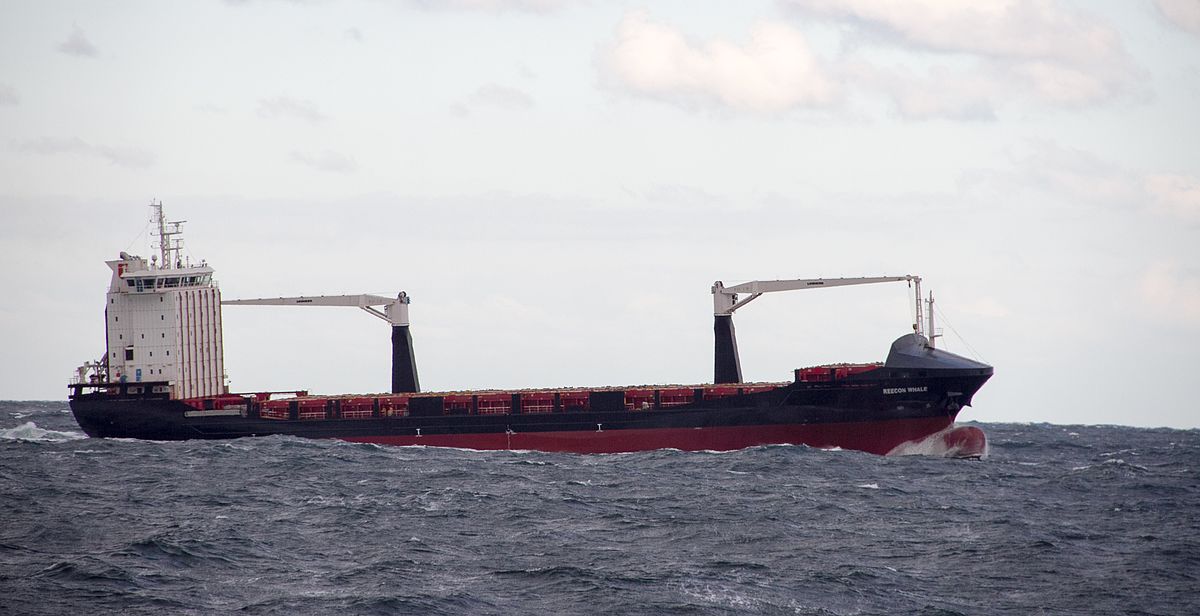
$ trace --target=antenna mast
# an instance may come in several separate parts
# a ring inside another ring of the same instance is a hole
[[[923,316],[923,300],[921,292],[921,279],[918,277],[914,277],[913,282],[915,286],[915,315],[913,327],[914,332],[918,334],[922,334]]]
[[[158,246],[161,262],[160,269],[169,269],[173,267],[183,267],[181,256],[183,237],[174,237],[183,235],[179,225],[187,221],[166,221],[163,214],[161,199],[156,202],[152,201],[150,205],[153,211],[151,220],[157,227]]]
[[[935,327],[934,304],[934,298],[931,290],[928,295],[927,305],[928,309],[927,337],[929,346],[931,348],[936,348],[935,338],[942,336],[937,331]]]

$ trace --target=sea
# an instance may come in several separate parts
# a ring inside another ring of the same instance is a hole
[[[0,613],[7,614],[650,614],[953,615],[964,614],[1200,614],[1200,431],[1041,424],[976,424],[990,436],[990,450],[982,460],[962,460],[926,454],[885,457],[856,452],[781,445],[726,452],[657,451],[595,455],[381,446],[281,437],[216,441],[160,442],[87,438],[63,402],[0,402]]]

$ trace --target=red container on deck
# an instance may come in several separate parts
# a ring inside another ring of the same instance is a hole
[[[379,401],[380,415],[384,417],[399,416],[407,416],[408,412],[409,396],[383,396],[379,397]]]
[[[627,410],[648,410],[654,407],[654,390],[627,390],[625,393],[625,406]]]
[[[328,401],[324,399],[297,398],[298,412],[298,418],[302,420],[321,420],[326,418],[326,406]]]
[[[550,392],[539,392],[535,393],[525,393],[521,394],[521,412],[526,414],[549,413],[553,412],[554,402],[554,394]]]
[[[262,403],[260,410],[260,417],[267,419],[274,419],[285,420],[289,418],[289,410],[290,400],[268,400]]]
[[[468,414],[472,406],[472,395],[447,395],[443,397],[443,414]]]
[[[703,395],[703,400],[709,400],[739,395],[738,394],[738,387],[734,386],[710,386],[704,388]]]
[[[374,412],[374,398],[369,398],[359,397],[343,399],[341,403],[341,417],[344,419],[362,419],[372,417]]]
[[[692,404],[694,401],[694,391],[691,389],[668,389],[660,390],[660,408],[668,408]]]
[[[582,410],[587,411],[590,407],[590,392],[586,391],[565,391],[560,393],[560,398],[561,406],[564,411],[569,411],[573,410],[577,411]]]
[[[512,394],[481,394],[477,396],[477,407],[479,415],[485,415],[508,414],[511,412],[512,400]]]

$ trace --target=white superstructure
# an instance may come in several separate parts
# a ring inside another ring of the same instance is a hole
[[[179,226],[184,221],[168,222],[163,217],[161,203],[152,203],[153,217],[159,252],[148,260],[122,252],[119,259],[106,262],[113,271],[107,296],[106,315],[107,350],[105,359],[108,380],[115,382],[152,382],[169,389],[172,398],[188,398],[226,393],[224,376],[220,292],[213,278],[213,270],[203,261],[194,266],[183,257]]]

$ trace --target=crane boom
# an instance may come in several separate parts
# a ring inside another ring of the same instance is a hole
[[[357,307],[396,326],[408,326],[408,305],[410,301],[406,293],[401,291],[395,299],[369,294],[264,298],[229,300],[221,300],[222,305],[260,305],[283,306],[326,306]],[[385,311],[376,310],[374,306],[383,306]]]
[[[726,287],[719,280],[714,284],[712,290],[714,297],[714,315],[731,315],[734,311],[765,293],[773,292],[891,282],[906,281],[914,282],[919,285],[921,277],[912,275],[899,276],[867,277],[824,279],[805,279],[762,281],[752,281]],[[740,293],[748,293],[752,296],[739,302],[736,296]]]
[[[913,275],[894,276],[758,281],[751,281],[727,287],[720,281],[716,281],[712,287],[714,306],[714,383],[741,383],[742,378],[732,314],[738,309],[766,293],[774,292],[904,281],[912,283],[916,286],[916,316],[913,328],[916,333],[921,334],[922,318],[921,277]],[[751,295],[739,301],[738,293]]]
[[[395,299],[369,294],[320,296],[307,296],[229,300],[221,300],[222,305],[308,306],[357,307],[380,319],[387,321],[392,327],[392,393],[420,392],[411,335],[408,310],[411,300],[402,290]],[[383,306],[383,311],[378,310],[375,306]]]

